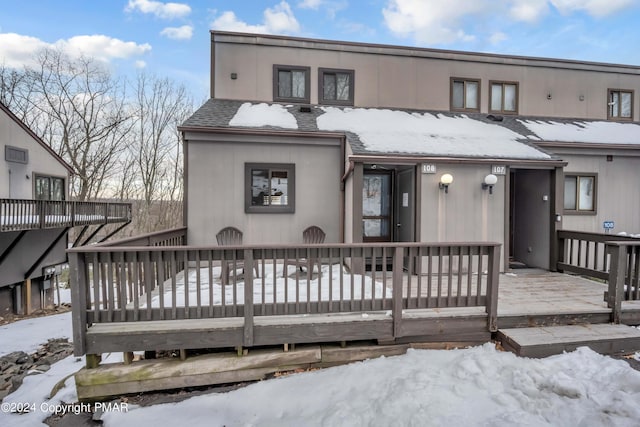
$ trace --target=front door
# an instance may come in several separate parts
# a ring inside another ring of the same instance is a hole
[[[402,170],[397,173],[397,188],[395,200],[395,209],[396,215],[395,220],[396,232],[394,240],[400,242],[410,242],[415,241],[415,193],[414,188],[415,184],[414,173],[414,167]]]
[[[392,208],[391,204],[392,198],[392,174],[388,171],[381,172],[372,170],[364,172],[363,181],[362,199],[363,239],[364,242],[376,242],[391,241],[392,235]]]
[[[551,207],[554,196],[551,178],[551,170],[537,169],[511,169],[510,175],[509,216],[509,243],[510,268],[536,267],[548,270],[550,266],[551,234]]]

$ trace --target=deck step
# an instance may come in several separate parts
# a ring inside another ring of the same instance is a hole
[[[497,337],[504,348],[520,356],[539,358],[561,353],[565,351],[570,352],[581,346],[587,346],[600,354],[620,354],[640,351],[640,330],[629,326],[609,324],[587,324],[581,325],[505,329],[498,330]]]

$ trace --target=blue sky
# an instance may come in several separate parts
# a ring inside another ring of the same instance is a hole
[[[138,68],[185,83],[197,100],[208,96],[210,45],[209,29],[277,34],[351,41],[559,58],[640,65],[640,0],[266,0],[176,0],[172,2],[151,0],[34,0],[4,1],[0,17],[0,65],[19,67],[30,63],[34,53],[42,47],[54,45],[73,54],[82,52],[105,62],[118,74],[134,75]]]

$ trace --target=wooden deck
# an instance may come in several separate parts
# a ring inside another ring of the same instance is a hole
[[[373,310],[361,312],[349,312],[255,316],[253,331],[253,346],[272,346],[282,344],[285,336],[288,344],[333,342],[338,336],[340,341],[374,340],[383,343],[422,342],[456,342],[479,343],[489,341],[492,333],[486,329],[486,312],[484,307],[450,307],[444,306],[404,310],[400,330],[393,333],[394,322],[390,310]],[[500,288],[498,296],[498,328],[514,328],[584,324],[606,324],[611,322],[611,311],[604,300],[605,284],[573,275],[526,269],[500,275]],[[242,317],[95,323],[87,331],[87,353],[97,354],[114,351],[132,351],[148,349],[165,350],[231,347],[242,340],[245,330]],[[408,293],[416,295],[419,280],[427,284],[429,279],[413,275],[404,277],[405,298]],[[445,280],[440,297],[432,301],[446,301],[449,297]],[[424,284],[419,295],[426,297],[430,292]],[[456,276],[452,276],[453,283],[457,282]],[[411,285],[405,286],[410,279]]]
[[[501,285],[498,301],[498,332],[492,335],[486,328],[486,314],[483,307],[442,307],[408,310],[403,314],[401,334],[407,339],[393,337],[393,320],[389,311],[255,317],[254,330],[254,347],[240,357],[231,347],[225,351],[189,356],[182,360],[175,358],[139,361],[129,364],[110,364],[82,370],[75,375],[79,400],[89,401],[117,395],[167,389],[260,380],[281,372],[327,367],[377,357],[403,354],[410,348],[454,348],[480,344],[494,340],[501,342],[505,349],[526,357],[543,357],[584,346],[605,354],[640,350],[640,330],[622,325],[610,325],[611,311],[603,300],[606,284],[572,275],[536,270],[519,270],[499,276]],[[132,351],[144,348],[171,350],[185,347],[185,343],[199,342],[196,347],[220,347],[221,341],[239,342],[244,332],[243,317],[216,319],[191,319],[138,322],[115,322],[94,324],[87,333],[87,346],[91,352]],[[281,347],[282,334],[289,336],[291,344],[299,341],[317,343]],[[412,289],[417,289],[418,276],[411,276]],[[335,336],[347,337],[341,345],[333,340]],[[313,330],[314,336],[300,336]]]
[[[498,339],[520,354],[542,355],[586,345],[603,352],[640,348],[640,337],[628,336],[629,328],[618,324],[640,325],[640,242],[590,233],[558,232],[559,246],[564,248],[556,267],[581,276],[530,269],[517,269],[499,275],[500,245],[493,243],[421,243],[342,244],[212,247],[185,247],[186,229],[182,228],[134,238],[117,243],[70,249],[75,354],[87,354],[87,369],[77,378],[79,394],[89,399],[109,394],[210,384],[222,381],[257,379],[288,366],[296,368],[344,363],[384,354],[400,354],[411,346],[445,348],[478,344]],[[183,362],[167,359],[167,371],[137,384],[136,379],[165,362],[132,361],[132,351],[178,350]],[[101,353],[124,352],[127,367],[99,366]],[[264,351],[276,354],[246,359],[242,364],[214,356],[222,351],[230,355],[260,355]],[[231,275],[227,284],[221,284],[220,265],[226,262],[232,267],[242,264],[244,268]],[[304,354],[279,357],[289,350],[317,347],[309,353],[310,360],[297,359]],[[283,259],[295,259],[307,267],[288,271],[283,268]],[[334,346],[359,347],[353,351],[331,352]],[[226,370],[226,366],[247,365],[236,373]],[[196,374],[181,374],[181,364]],[[213,350],[211,355],[192,357]]]

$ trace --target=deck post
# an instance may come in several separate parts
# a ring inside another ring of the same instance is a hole
[[[398,338],[401,334],[402,312],[402,307],[403,297],[402,293],[403,269],[403,262],[404,248],[399,246],[395,248],[393,259],[392,288],[392,307],[393,329],[393,334],[394,338]]]
[[[556,233],[557,239],[556,237],[557,243],[556,257],[555,264],[551,267],[559,272],[563,272],[563,270],[560,265],[565,262],[565,256],[567,252],[568,247],[568,242],[566,238],[562,237],[559,229]]]
[[[500,244],[489,247],[488,271],[487,284],[487,302],[486,311],[488,315],[488,328],[490,332],[496,332],[498,329],[497,321],[498,322],[497,308],[498,304],[499,277],[500,263]]]
[[[626,247],[620,245],[615,242],[606,242],[607,251],[610,255],[610,262],[609,283],[607,301],[608,307],[612,309],[612,316],[611,321],[616,324],[620,323],[621,306],[626,274]]]
[[[72,318],[73,332],[74,354],[77,357],[84,355],[86,351],[86,338],[87,320],[86,315],[87,297],[86,268],[84,254],[76,252],[69,252],[69,263],[72,306]]]
[[[253,304],[253,265],[254,263],[252,250],[246,249],[248,250],[244,250],[244,330],[243,345],[250,348],[253,344],[254,321]]]

